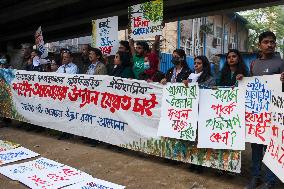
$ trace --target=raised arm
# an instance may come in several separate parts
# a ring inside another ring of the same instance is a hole
[[[129,43],[132,56],[136,55],[135,54],[134,40],[133,39],[129,39]]]
[[[159,47],[160,41],[160,35],[156,35],[155,38],[155,40],[152,46],[151,53],[157,53]]]

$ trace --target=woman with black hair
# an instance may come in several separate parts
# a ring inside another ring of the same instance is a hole
[[[236,85],[237,80],[239,80],[243,77],[249,76],[249,73],[244,63],[241,55],[239,51],[235,49],[230,49],[226,56],[226,61],[224,66],[221,71],[221,74],[217,83],[218,83],[219,86],[232,86]]]
[[[207,87],[211,87],[215,85],[216,84],[215,80],[212,76],[211,74],[211,70],[210,63],[206,56],[198,56],[194,58],[194,63],[195,73],[191,73],[187,79],[182,82],[186,85],[187,85],[192,82],[196,82],[200,85],[199,86]]]
[[[110,75],[112,76],[124,78],[134,78],[134,76],[131,65],[130,60],[130,56],[128,52],[126,52],[118,51],[115,56],[114,61],[114,67],[111,74]]]
[[[165,84],[168,82],[176,83],[177,82],[182,82],[182,81],[187,79],[191,72],[187,64],[186,59],[186,55],[184,50],[180,49],[177,49],[173,51],[173,55],[172,62],[174,65],[174,67],[173,67],[167,71],[165,78],[161,80],[162,85],[163,84]]]

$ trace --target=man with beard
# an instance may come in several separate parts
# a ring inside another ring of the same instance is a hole
[[[252,62],[251,67],[251,76],[261,76],[266,75],[281,74],[281,78],[280,78],[283,83],[284,79],[284,61],[280,57],[275,54],[276,42],[276,37],[274,33],[269,31],[265,31],[259,35],[259,40],[260,58],[259,58]],[[250,182],[246,187],[246,189],[256,189],[260,185],[261,171],[262,160],[267,147],[266,145],[251,143],[252,153],[252,178]],[[264,184],[263,184],[257,189],[270,189],[274,188],[277,180],[277,178],[273,172],[267,168],[265,172]]]

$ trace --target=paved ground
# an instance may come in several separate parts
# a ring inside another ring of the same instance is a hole
[[[14,123],[13,126],[5,127],[0,128],[0,139],[16,142],[29,149],[39,153],[44,157],[54,160],[79,169],[88,173],[97,178],[126,186],[127,189],[205,189],[243,189],[249,178],[250,148],[247,144],[247,150],[243,155],[242,174],[234,175],[226,174],[222,176],[218,175],[215,169],[206,168],[203,174],[199,174],[191,171],[188,164],[175,162],[152,156],[144,155],[133,151],[127,150],[123,151],[119,148],[102,143],[93,148],[88,144],[84,144],[82,140],[78,137],[62,141],[57,139],[57,137],[47,132],[35,133],[37,132],[28,132],[22,128],[17,128],[18,123]],[[1,175],[0,176],[0,189],[25,189],[26,187],[20,183],[11,180]],[[276,189],[284,189],[284,184],[280,184]]]

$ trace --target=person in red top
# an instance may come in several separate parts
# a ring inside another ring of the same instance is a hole
[[[140,41],[136,43],[136,50],[134,47],[134,40],[130,39],[129,43],[133,59],[133,68],[134,74],[136,79],[145,80],[149,79],[158,71],[158,67],[159,61],[155,61],[158,60],[158,55],[157,50],[159,46],[160,36],[157,35],[153,44],[151,51],[150,50],[148,44],[144,41]]]

